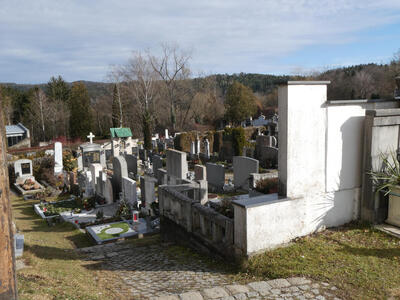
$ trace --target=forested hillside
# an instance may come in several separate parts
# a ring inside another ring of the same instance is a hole
[[[80,131],[91,130],[99,137],[107,137],[110,127],[122,125],[132,127],[135,136],[142,136],[142,129],[151,125],[152,131],[163,132],[164,127],[174,131],[214,128],[219,126],[223,120],[227,121],[227,103],[225,103],[227,92],[235,81],[250,88],[255,96],[256,111],[254,118],[262,112],[273,112],[277,105],[277,85],[284,80],[328,80],[332,82],[328,87],[328,99],[392,99],[395,88],[395,77],[400,75],[400,60],[397,56],[388,64],[370,64],[345,67],[305,76],[279,76],[267,74],[220,74],[199,78],[190,78],[188,74],[181,74],[179,79],[171,83],[157,73],[146,79],[153,86],[152,90],[141,90],[143,86],[139,83],[137,75],[126,73],[121,80],[110,83],[83,81],[68,83],[60,77],[50,79],[48,83],[34,85],[7,83],[0,84],[0,94],[1,106],[6,118],[6,122],[10,124],[21,122],[31,130],[34,142],[52,139],[59,136],[74,137],[80,135],[70,132],[77,122],[86,122],[85,129]],[[75,110],[71,105],[85,107],[88,120],[70,114],[73,110],[79,116],[80,110]],[[139,95],[143,95],[151,92],[150,102]],[[74,86],[79,92],[70,97]],[[139,62],[143,63],[143,57],[138,57]]]

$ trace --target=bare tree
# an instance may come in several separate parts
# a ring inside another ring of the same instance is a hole
[[[372,77],[370,73],[366,70],[362,69],[355,74],[354,79],[354,85],[360,97],[363,99],[369,98],[373,90],[373,86],[374,82]]]
[[[150,58],[148,55],[144,55],[140,52],[134,52],[132,56],[121,72],[129,98],[133,99],[134,105],[137,109],[137,114],[142,121],[142,128],[146,150],[151,148],[151,132],[155,118],[156,108],[155,98],[158,92],[157,83],[158,75],[152,66]]]
[[[176,116],[177,118],[177,106],[186,103],[185,97],[189,90],[185,88],[185,81],[189,79],[191,74],[189,67],[189,61],[191,58],[190,52],[182,50],[176,45],[165,43],[161,45],[162,49],[162,53],[160,57],[153,56],[149,53],[150,62],[154,70],[159,76],[164,85],[166,92],[166,97],[170,105],[170,119],[172,127],[175,131],[177,123]]]
[[[47,97],[43,90],[37,87],[35,87],[30,97],[29,113],[30,113],[32,124],[34,127],[39,128],[40,136],[39,140],[46,140],[46,132],[47,124],[49,120],[50,116],[55,115],[56,109],[54,108],[55,104],[49,102]]]

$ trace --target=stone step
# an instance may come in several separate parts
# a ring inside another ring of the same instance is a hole
[[[303,277],[292,277],[292,278],[253,282],[246,284],[237,284],[213,287],[197,291],[190,291],[178,294],[161,295],[161,296],[149,298],[153,300],[236,300],[259,299],[302,299],[337,300],[341,299],[336,296],[338,290],[336,287],[327,283],[317,283]]]

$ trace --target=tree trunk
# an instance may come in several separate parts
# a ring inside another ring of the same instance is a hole
[[[9,195],[9,188],[8,169],[6,159],[6,152],[5,131],[3,115],[4,114],[0,113],[0,300],[12,300],[17,299],[16,277],[15,268],[15,259],[11,213],[11,205]]]

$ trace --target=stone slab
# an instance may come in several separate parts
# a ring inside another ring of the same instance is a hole
[[[180,300],[202,300],[204,299],[200,293],[198,292],[187,292],[179,295],[180,296]]]
[[[211,299],[216,299],[229,296],[229,294],[221,287],[213,287],[215,288],[211,288],[203,290],[203,293],[206,298]]]

